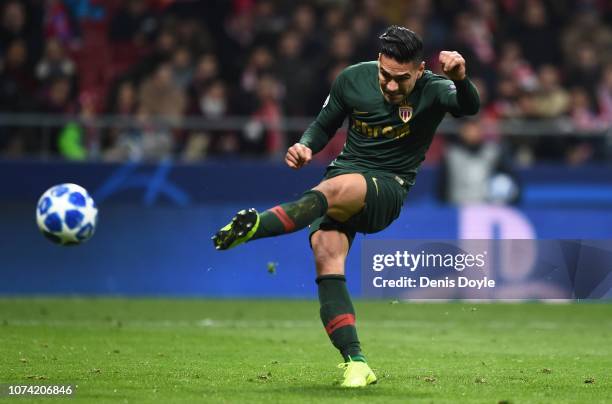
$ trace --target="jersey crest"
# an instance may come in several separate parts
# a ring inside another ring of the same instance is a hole
[[[412,118],[413,110],[412,106],[406,103],[402,103],[399,107],[398,109],[398,113],[401,120],[405,123],[406,123]]]

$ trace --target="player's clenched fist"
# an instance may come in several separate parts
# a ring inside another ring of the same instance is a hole
[[[443,71],[446,76],[451,80],[456,81],[463,80],[466,76],[466,70],[465,61],[463,57],[458,52],[454,51],[442,51],[439,55],[439,61],[441,65]]]
[[[304,145],[299,143],[296,143],[288,149],[285,160],[288,166],[294,169],[298,169],[307,164],[311,161],[312,157],[312,153],[311,149]]]

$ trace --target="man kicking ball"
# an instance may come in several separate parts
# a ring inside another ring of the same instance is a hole
[[[315,258],[321,321],[333,344],[343,356],[344,387],[362,387],[376,382],[376,377],[368,365],[360,347],[355,324],[355,312],[346,286],[345,261],[356,232],[373,233],[383,230],[398,217],[408,191],[415,181],[416,174],[438,126],[447,112],[455,116],[476,114],[479,108],[479,97],[477,91],[466,75],[465,61],[459,53],[451,51],[440,52],[439,59],[446,78],[425,70],[422,39],[405,27],[391,26],[380,36],[381,44],[378,60],[360,63],[346,68],[336,79],[318,117],[308,128],[299,141],[288,149],[285,161],[290,168],[299,169],[310,162],[313,155],[322,150],[348,115],[349,125],[347,140],[341,153],[327,168],[323,181],[312,189],[305,192],[300,199],[279,205],[260,213],[253,209],[239,211],[231,222],[217,232],[212,239],[217,250],[226,250],[248,241],[294,232],[310,225],[310,242]]]

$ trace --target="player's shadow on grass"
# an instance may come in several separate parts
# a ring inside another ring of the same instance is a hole
[[[294,394],[300,397],[308,396],[312,398],[323,398],[321,399],[338,398],[358,397],[362,398],[371,396],[379,399],[385,396],[391,397],[397,399],[398,395],[405,395],[405,391],[397,389],[397,385],[392,385],[388,383],[380,383],[362,388],[344,388],[339,385],[327,385],[323,384],[317,385],[290,386],[266,389],[268,392],[273,391],[289,395]],[[432,393],[427,393],[410,391],[409,398],[414,399],[421,399],[434,397]]]

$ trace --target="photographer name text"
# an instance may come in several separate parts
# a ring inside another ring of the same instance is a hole
[[[373,254],[371,268],[377,276],[372,278],[372,285],[376,288],[467,288],[482,289],[495,287],[495,281],[485,276],[481,278],[481,271],[486,265],[487,251],[477,254],[459,253],[427,253],[423,251],[416,253],[398,250],[390,254]],[[475,278],[464,276],[452,277],[446,276],[442,278],[434,272],[451,269],[461,274],[467,270],[479,271]],[[414,276],[416,271],[422,272],[427,271],[427,275]],[[411,276],[401,276],[401,271],[409,271]]]

